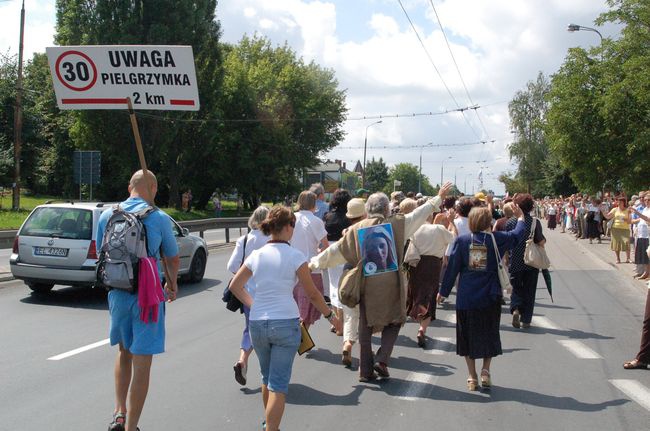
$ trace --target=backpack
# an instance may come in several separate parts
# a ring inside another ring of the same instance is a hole
[[[114,205],[112,214],[109,219],[105,230],[96,271],[98,285],[104,286],[107,290],[118,289],[133,293],[137,292],[139,259],[148,256],[146,229],[143,223],[144,219],[156,209],[149,206],[140,211],[133,213],[126,212],[118,205]]]

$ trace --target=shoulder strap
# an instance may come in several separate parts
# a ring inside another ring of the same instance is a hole
[[[497,244],[495,239],[494,234],[491,233],[489,234],[492,239],[493,244],[495,252],[495,255],[497,260],[497,264],[500,270],[502,267],[502,265],[500,253],[499,253]]]
[[[537,219],[534,217],[532,217],[530,234],[529,235],[529,240],[534,238],[534,234],[536,229],[537,223]]]
[[[241,266],[244,264],[245,258],[246,247],[247,243],[248,235],[247,233],[244,238],[243,249],[242,254],[242,258],[240,266]]]

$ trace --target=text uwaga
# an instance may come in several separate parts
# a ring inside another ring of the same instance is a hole
[[[108,52],[110,65],[116,68],[159,68],[176,67],[171,51],[162,51],[154,50],[150,51],[142,50],[112,50]],[[187,86],[191,85],[188,75],[183,73],[137,72],[128,73],[120,72],[115,72],[111,73],[100,73],[102,84],[121,85],[152,85],[175,86]]]

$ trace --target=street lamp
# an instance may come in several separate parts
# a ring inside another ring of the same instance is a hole
[[[379,121],[372,123],[367,126],[365,131],[364,146],[363,161],[362,182],[362,187],[365,188],[365,181],[366,161],[367,139],[368,128],[374,125],[382,123],[382,120],[379,120]]]
[[[458,167],[454,170],[454,186],[456,187],[457,182],[456,181],[457,177],[456,176],[458,170],[464,169],[464,167],[462,166]]]
[[[567,31],[571,32],[582,31],[580,30],[591,31],[596,33],[599,35],[602,45],[603,39],[603,37],[601,33],[597,30],[593,28],[579,25],[573,23],[568,25],[567,30]]]
[[[464,186],[463,193],[467,194],[467,188],[466,181],[468,177],[473,175],[473,173],[469,172],[471,173],[466,174],[464,182]]]
[[[444,164],[445,160],[453,159],[452,158],[452,156],[448,156],[448,157],[442,160],[441,163],[441,175],[440,186],[441,188],[443,184],[444,168]]]
[[[422,168],[422,151],[424,147],[428,147],[433,145],[434,144],[430,142],[428,144],[420,146],[420,150],[419,167],[418,187],[418,193],[421,193],[421,188]]]

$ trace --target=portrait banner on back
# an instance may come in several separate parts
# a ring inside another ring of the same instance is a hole
[[[358,229],[358,236],[361,255],[363,266],[363,276],[372,276],[389,272],[396,272],[398,269],[398,263],[394,237],[391,223],[386,223]]]

